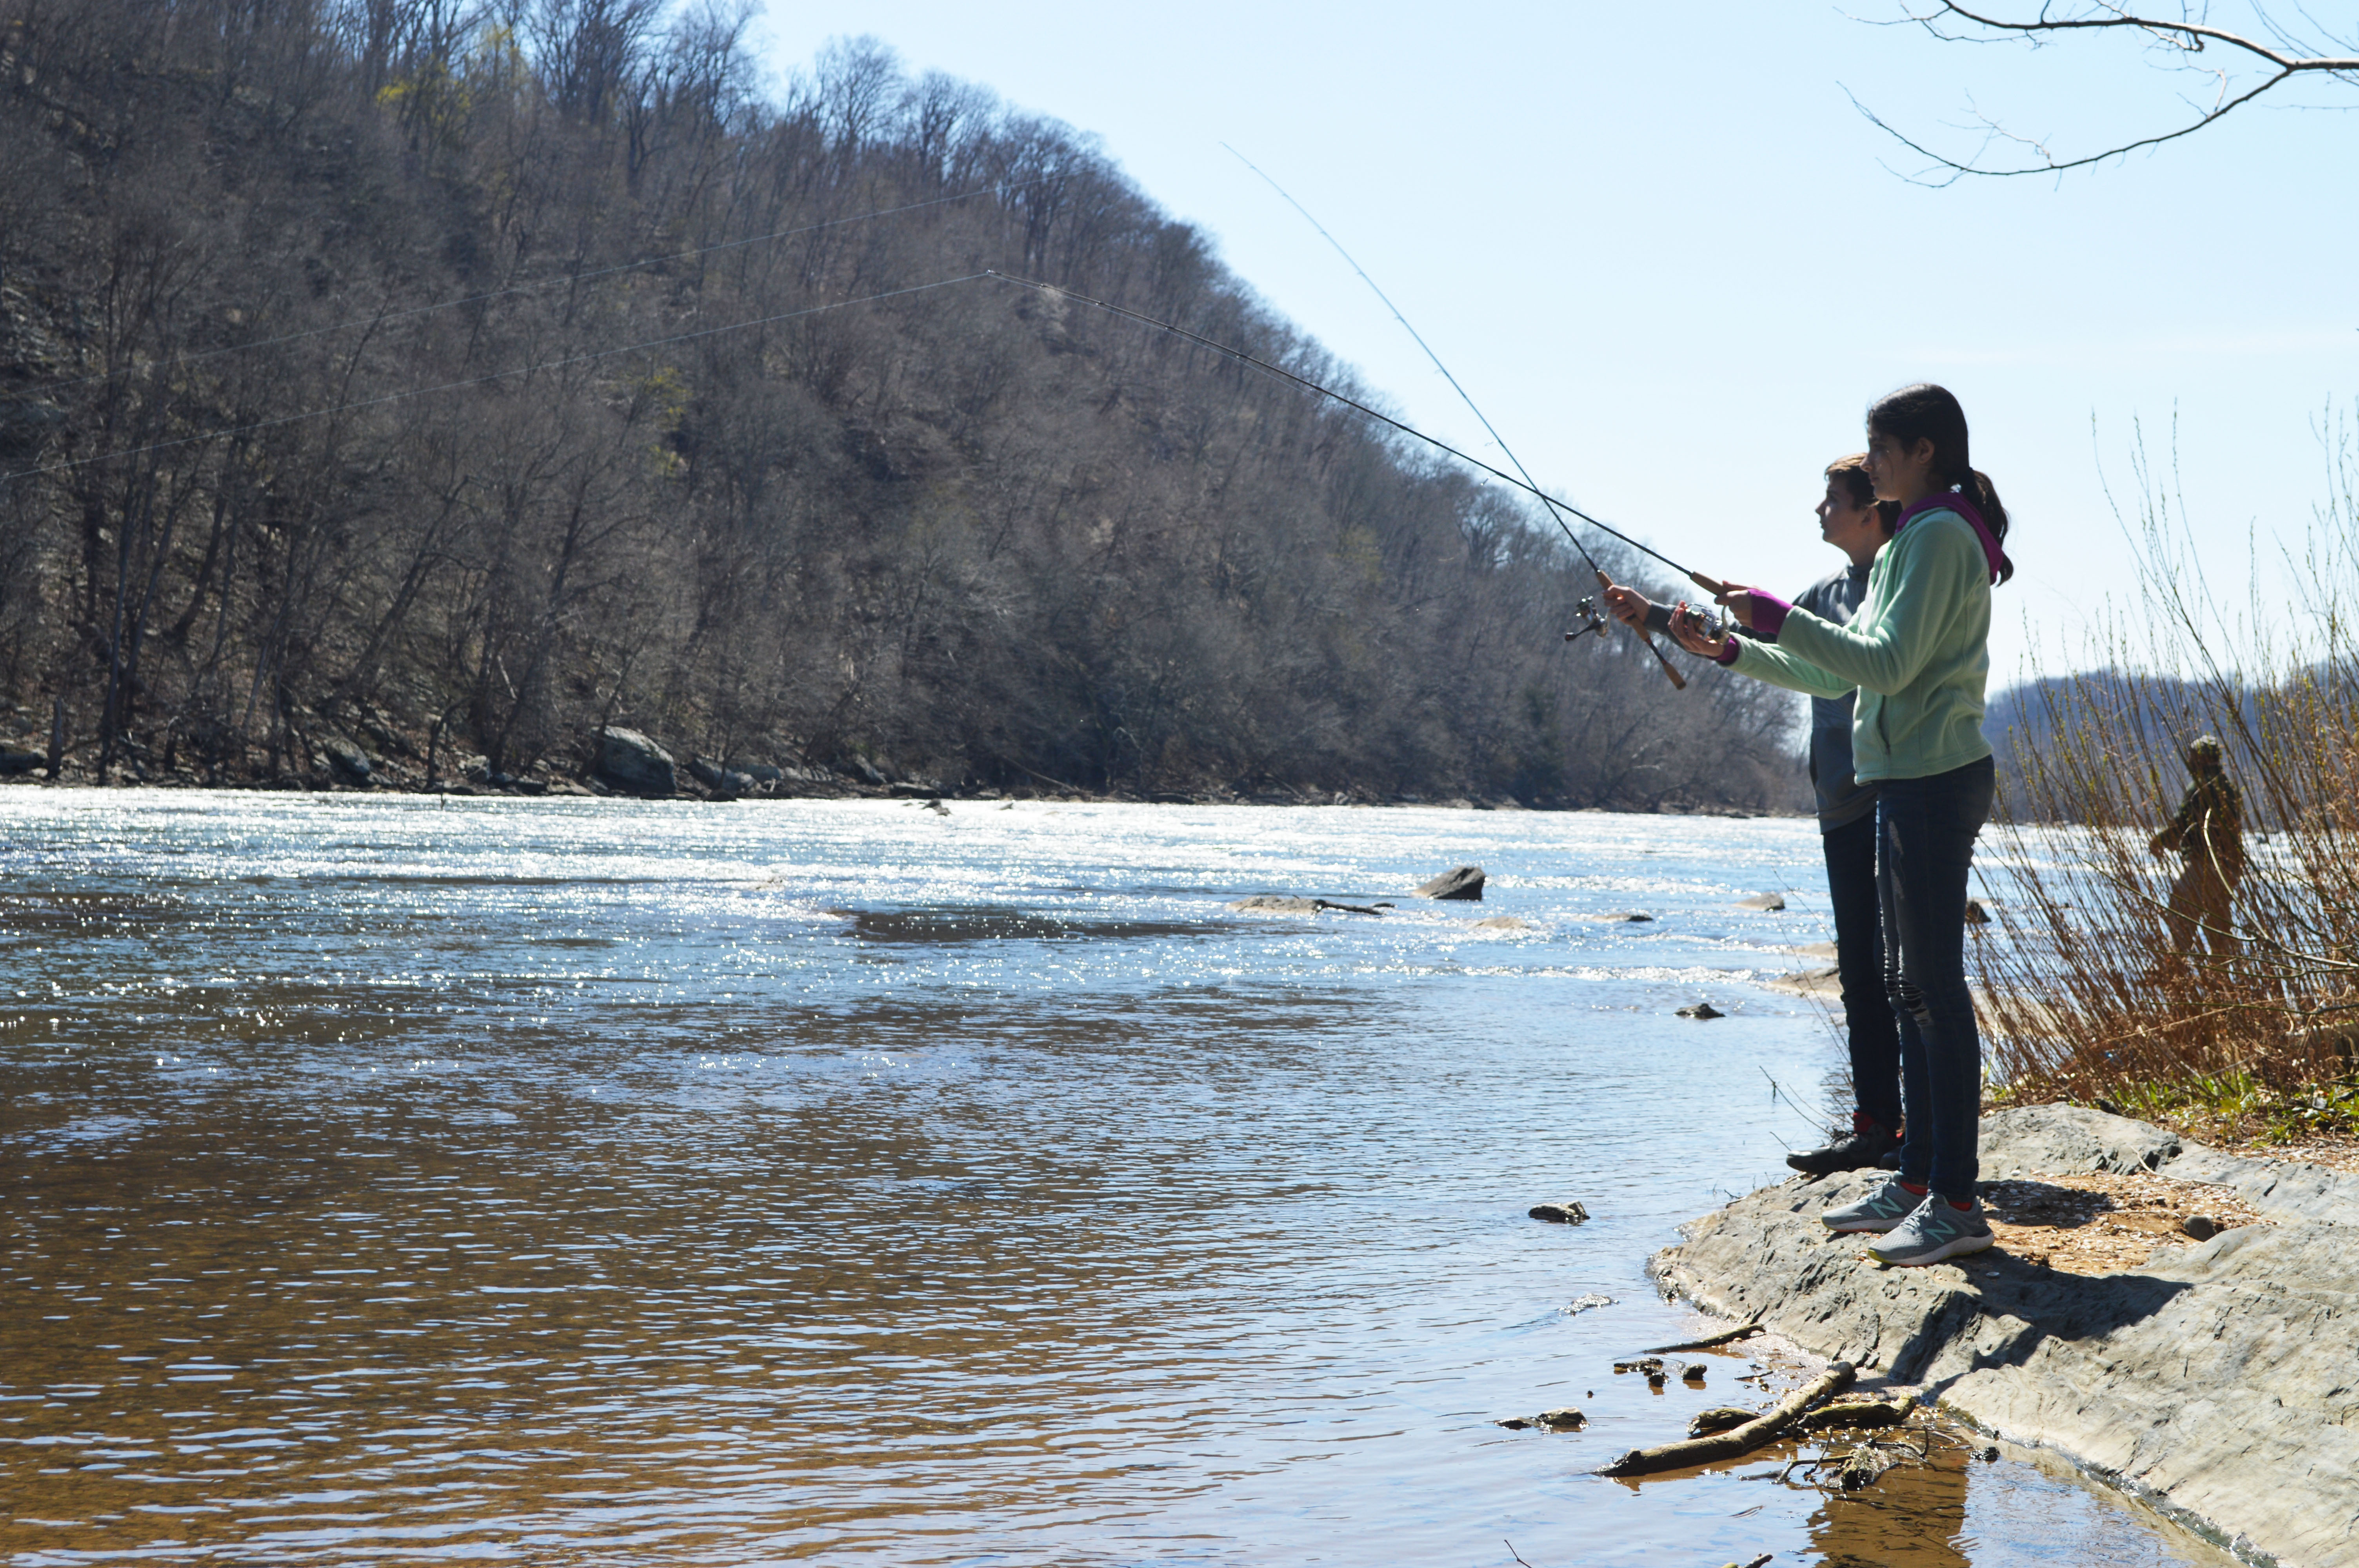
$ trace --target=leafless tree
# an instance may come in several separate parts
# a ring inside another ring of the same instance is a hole
[[[2119,37],[2140,45],[2169,70],[2186,74],[2202,86],[2180,96],[2187,116],[2171,127],[2123,139],[2092,153],[2061,152],[1978,114],[1971,129],[1980,135],[1980,146],[1962,158],[1940,152],[1903,132],[1854,97],[1863,114],[1900,144],[1930,161],[1932,168],[1912,177],[1923,184],[1946,185],[1968,176],[2004,177],[2060,174],[2153,148],[2200,132],[2237,109],[2300,78],[2321,78],[2359,88],[2359,43],[2329,32],[2299,6],[2300,27],[2280,24],[2263,5],[2253,5],[2254,29],[2240,33],[2212,25],[2204,4],[2181,5],[2176,16],[2135,11],[2105,0],[2074,7],[2044,4],[2029,17],[2008,17],[1955,4],[1908,7],[1901,20],[1947,42],[2019,45],[2036,49],[2093,35]]]

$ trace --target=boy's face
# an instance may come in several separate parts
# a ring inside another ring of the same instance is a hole
[[[1832,475],[1828,480],[1824,494],[1815,510],[1821,523],[1822,540],[1850,554],[1858,545],[1870,539],[1881,543],[1880,521],[1873,502],[1864,504],[1854,502],[1848,481]]]

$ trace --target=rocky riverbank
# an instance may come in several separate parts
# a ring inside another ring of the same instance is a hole
[[[1882,1178],[1862,1173],[1764,1187],[1688,1226],[1684,1243],[1657,1255],[1650,1268],[1664,1287],[1718,1314],[1761,1323],[1808,1352],[1859,1363],[2009,1441],[2049,1448],[2257,1563],[2311,1568],[2359,1563],[2359,1175],[2301,1162],[2233,1154],[2184,1141],[2165,1128],[2075,1107],[2042,1106],[1994,1113],[1984,1119],[1982,1175],[2002,1240],[1992,1251],[1921,1270],[1884,1270],[1866,1259],[1862,1238],[1828,1234],[1817,1217]]]

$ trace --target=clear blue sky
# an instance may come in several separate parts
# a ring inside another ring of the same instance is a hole
[[[943,69],[1092,135],[1153,199],[1209,232],[1241,277],[1350,362],[1412,423],[1479,451],[1482,432],[1385,310],[1298,216],[1222,148],[1230,142],[1281,182],[1337,235],[1430,341],[1545,485],[1709,572],[1793,589],[1837,565],[1810,516],[1824,461],[1858,447],[1864,404],[1903,382],[1937,379],[1959,394],[1973,423],[1976,463],[1993,475],[2016,518],[2018,578],[2000,599],[1993,679],[2086,662],[2076,643],[2093,610],[2136,600],[2130,556],[2104,489],[2131,505],[2134,428],[2166,471],[2171,460],[2214,589],[2243,598],[2258,539],[2265,593],[2285,588],[2277,543],[2298,543],[2330,489],[2324,424],[2359,388],[2359,114],[2290,105],[2359,104],[2359,90],[2321,83],[2281,109],[2261,103],[2174,146],[2073,176],[1918,188],[1887,170],[1922,166],[1856,113],[1843,89],[1920,138],[1963,151],[1975,110],[2068,149],[2176,123],[2201,82],[2160,70],[2126,38],[2090,38],[2041,52],[1938,44],[1873,0],[1842,10],[1809,4],[1264,4],[980,5],[929,0],[772,0],[751,37],[777,78],[804,68],[830,37],[874,35],[917,70]],[[2252,13],[2228,3],[2212,16],[2233,27]]]

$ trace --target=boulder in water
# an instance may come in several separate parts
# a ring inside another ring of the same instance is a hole
[[[1772,913],[1784,911],[1787,906],[1782,895],[1776,892],[1764,892],[1737,901],[1737,907],[1756,912]]]
[[[1562,1204],[1543,1203],[1533,1206],[1528,1210],[1529,1217],[1555,1223],[1578,1224],[1584,1222],[1589,1217],[1583,1205],[1577,1201],[1570,1201]]]
[[[1727,1016],[1707,1000],[1676,1010],[1676,1016],[1701,1020],[1717,1019]]]
[[[1439,900],[1478,901],[1482,900],[1485,873],[1480,865],[1465,865],[1455,868],[1430,880],[1413,890],[1414,895]]]
[[[619,793],[652,797],[672,795],[679,788],[674,757],[651,739],[636,730],[617,727],[601,728],[592,772],[597,780]]]

